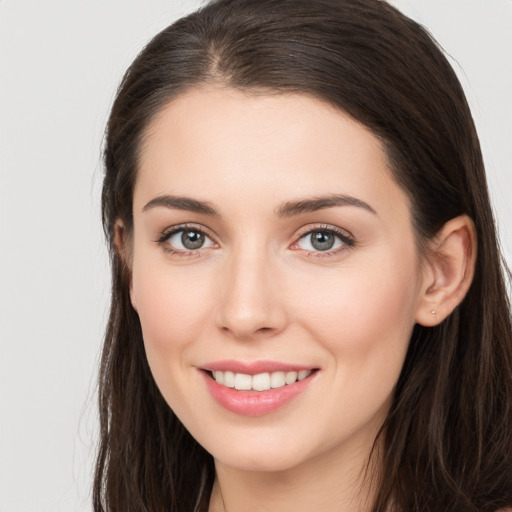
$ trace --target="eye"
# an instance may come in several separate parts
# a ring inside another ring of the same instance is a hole
[[[334,252],[344,247],[353,247],[355,244],[352,238],[345,234],[331,228],[320,228],[311,230],[302,235],[296,243],[296,246],[301,249],[310,252]]]
[[[173,252],[185,252],[195,251],[213,246],[215,245],[211,238],[201,230],[196,228],[187,228],[181,227],[164,234],[158,242],[165,244],[167,249]]]

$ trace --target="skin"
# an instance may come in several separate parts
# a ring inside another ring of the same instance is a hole
[[[213,86],[189,91],[168,104],[150,124],[142,147],[133,203],[134,227],[127,256],[132,273],[131,298],[140,318],[149,365],[163,396],[193,436],[214,456],[217,476],[209,510],[247,511],[366,510],[373,488],[362,477],[375,437],[386,416],[415,322],[436,324],[450,311],[447,286],[454,305],[465,295],[459,280],[469,272],[422,264],[415,241],[407,195],[394,181],[380,142],[368,129],[322,101],[299,95],[252,95]],[[230,359],[248,362],[270,360],[313,367],[319,370],[303,393],[275,412],[255,417],[237,415],[221,407],[208,393],[201,369],[208,362]],[[284,203],[333,195],[351,196],[369,206],[341,205],[284,216],[277,214]],[[467,263],[472,234],[467,222],[458,222],[438,242],[441,247],[447,239]],[[161,196],[182,196],[206,202],[217,211],[217,215],[148,203]],[[180,243],[180,234],[163,241],[170,229],[185,224],[206,233],[205,246],[188,252]],[[337,239],[333,251],[316,251],[306,233],[316,230],[337,229],[354,244]],[[370,471],[378,477],[379,467],[371,464]]]

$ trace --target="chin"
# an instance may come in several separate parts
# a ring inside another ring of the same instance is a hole
[[[219,443],[204,443],[203,445],[214,458],[216,462],[224,466],[243,471],[252,472],[283,472],[299,468],[302,464],[310,462],[331,450],[332,446],[324,446],[311,443],[305,443],[303,438],[285,435],[281,432],[267,432],[265,436],[253,434],[249,428],[244,437],[252,440],[248,442],[246,438],[244,442],[235,436],[228,436]]]
[[[214,456],[216,463],[220,463],[225,466],[241,471],[252,472],[270,472],[274,473],[288,471],[299,466],[302,461],[297,456],[293,457],[288,454],[278,454],[272,451],[255,450],[253,453],[221,454],[221,457],[218,458]]]

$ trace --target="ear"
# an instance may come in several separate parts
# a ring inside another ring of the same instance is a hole
[[[123,270],[128,273],[130,298],[133,308],[137,311],[133,289],[132,270],[132,240],[122,220],[117,219],[114,225],[114,241],[117,253],[122,263],[124,268]]]
[[[447,222],[433,240],[429,243],[428,254],[424,257],[423,268],[423,279],[421,293],[416,314],[416,322],[424,326],[433,326],[440,323],[461,303],[467,292],[473,279],[476,259],[477,246],[476,231],[473,221],[466,215],[462,215]]]

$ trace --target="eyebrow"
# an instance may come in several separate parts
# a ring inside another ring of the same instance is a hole
[[[376,215],[377,213],[369,204],[357,198],[346,195],[328,195],[286,202],[279,206],[275,211],[276,215],[281,218],[285,218],[329,208],[341,206],[353,206],[362,208]],[[156,207],[162,207],[188,211],[213,216],[220,216],[211,203],[181,196],[163,195],[155,198],[150,201],[143,207],[142,211],[145,212]]]
[[[145,212],[156,207],[163,207],[172,209],[185,210],[217,217],[219,215],[211,203],[198,200],[186,197],[166,195],[155,197],[143,207],[142,211]]]
[[[276,211],[276,216],[283,218],[316,211],[323,209],[341,206],[353,206],[362,208],[376,215],[378,213],[367,203],[354,197],[346,195],[329,195],[327,196],[323,196],[287,202],[281,205]]]

